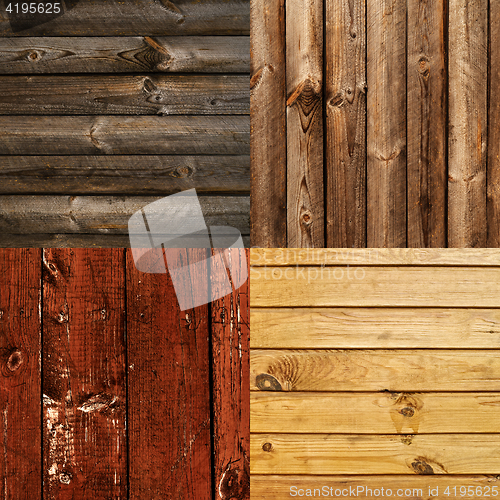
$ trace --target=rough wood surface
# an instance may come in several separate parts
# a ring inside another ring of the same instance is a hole
[[[243,286],[224,297],[213,302],[211,308],[213,375],[213,405],[215,496],[216,500],[248,500],[250,496],[250,473],[249,428],[250,424],[249,405],[249,312],[248,281]],[[248,250],[231,250],[228,254],[228,261],[234,271],[232,275],[233,280],[238,278],[241,272],[248,272]],[[219,265],[211,272],[225,272],[221,267],[222,262],[218,261]]]
[[[248,73],[250,66],[249,36],[243,36],[163,37],[137,36],[139,37],[34,37],[4,38],[0,46],[0,74],[73,73],[171,72]]]
[[[286,56],[287,132],[287,247],[325,247],[324,233],[323,132],[323,8],[323,0],[287,0],[286,5]]]
[[[170,274],[147,274],[137,271],[133,262],[131,252],[127,250],[127,344],[128,360],[130,499],[159,498],[185,499],[190,498],[210,498],[212,494],[211,473],[210,417],[209,350],[209,313],[207,305],[180,312]]]
[[[497,391],[500,366],[500,352],[496,350],[439,350],[425,349],[423,350],[302,350],[298,351],[276,350],[253,350],[251,358],[251,390],[273,391],[394,391],[398,392],[431,391]]]
[[[327,227],[326,247],[366,247],[366,18],[366,4],[364,0],[326,0],[325,39],[325,66],[326,162],[327,181],[325,202]]]
[[[125,271],[123,250],[70,249],[44,250],[43,264],[43,406],[44,494],[45,498],[74,499],[114,497],[123,499],[127,490],[126,386],[125,335],[124,317],[125,309]]]
[[[249,35],[249,0],[205,0],[201,3],[197,0],[129,0],[125,2],[117,0],[64,0],[65,8],[61,14],[57,15],[38,14],[30,16],[14,15],[8,16],[6,9],[9,0],[0,0],[0,36],[98,36],[151,35]]]
[[[250,405],[252,426],[251,433],[297,433],[376,434],[396,434],[489,433],[496,433],[500,426],[500,393],[494,393],[338,393],[260,393],[252,392]]]
[[[251,110],[251,160],[252,164],[251,185],[251,240],[254,247],[287,247],[286,174],[286,106],[285,41],[285,21],[284,0],[254,0],[251,5]]]
[[[487,242],[486,199],[487,123],[487,68],[488,0],[480,0],[473,2],[466,0],[452,0],[449,4],[449,104],[448,211],[448,247],[485,247]]]
[[[292,349],[315,348],[449,348],[474,349],[481,348],[496,349],[500,348],[500,310],[496,309],[377,308],[278,308],[266,309],[252,308],[251,315],[252,334],[251,341],[251,348],[281,348]]]
[[[26,155],[83,155],[106,154],[209,154],[221,154],[242,155],[249,154],[249,119],[245,116],[166,116],[162,117],[106,116],[91,117],[87,116],[2,116],[0,120],[0,154]]]
[[[199,193],[215,193],[219,192],[249,194],[250,157],[246,155],[232,156],[228,155],[210,156],[205,155],[193,156],[174,155],[170,156],[148,155],[117,155],[103,156],[0,156],[0,194],[42,194],[93,195],[97,194],[146,195],[166,195],[193,188]]]
[[[405,0],[382,0],[378,2],[367,2],[367,107],[369,111],[367,116],[367,248],[394,247],[406,247],[406,102],[406,26],[407,12]]]
[[[2,451],[0,455],[0,494],[5,498],[17,498],[22,499],[41,498],[41,403],[40,399],[41,377],[41,329],[40,325],[41,261],[41,251],[24,249],[17,251],[2,249],[0,255],[0,348],[2,363],[0,385],[0,434],[2,438]]]
[[[408,150],[407,169],[408,206],[407,227],[407,246],[412,247],[447,247],[446,219],[447,171],[446,159],[447,149],[447,61],[446,57],[447,3],[443,0],[435,0],[430,2],[408,1],[407,106],[407,146]]]

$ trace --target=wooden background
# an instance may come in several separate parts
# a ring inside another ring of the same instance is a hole
[[[248,245],[250,172],[249,157],[249,1],[245,0],[126,0],[66,0],[61,2],[63,14],[55,17],[44,15],[7,17],[7,0],[0,1],[0,247],[57,246],[77,247],[94,246],[128,246],[127,223],[130,215],[150,202],[185,189],[196,188],[202,196],[202,204],[208,225],[230,225],[240,229]]]
[[[500,5],[497,1],[477,0],[251,0],[251,15],[252,209],[251,216],[252,245],[262,247],[500,247],[500,229]]]
[[[130,251],[120,249],[1,249],[0,254],[0,354],[2,361],[0,381],[0,433],[2,440],[0,459],[0,489],[2,497],[8,499],[195,499],[249,499],[249,473],[248,288],[246,284],[234,293],[207,305],[180,312],[169,274],[143,274],[135,269]],[[240,258],[242,254],[232,252],[232,258]]]
[[[499,486],[500,448],[500,251],[465,249],[299,250],[251,249],[251,331],[250,375],[251,397],[251,491],[253,500],[278,500],[290,498],[290,486],[309,488],[359,486],[390,489],[423,488],[423,494],[405,494],[402,498],[462,498],[460,486],[486,487]],[[428,487],[440,487],[439,496],[428,494]],[[380,498],[384,495],[368,494],[358,498]],[[443,493],[447,485],[452,489],[449,497]],[[480,498],[476,490],[466,498]]]

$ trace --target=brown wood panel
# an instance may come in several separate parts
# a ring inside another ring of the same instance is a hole
[[[448,203],[448,246],[453,247],[485,247],[487,242],[486,201],[487,119],[487,68],[488,0],[472,2],[465,0],[451,0],[449,4],[449,114]]]
[[[287,247],[322,247],[326,244],[324,238],[323,165],[323,38],[323,0],[287,0],[286,5],[286,48],[287,140]]]
[[[125,275],[124,250],[69,249],[44,250],[43,265],[43,437],[44,497],[65,499],[104,498],[123,498],[127,493],[126,383],[125,338]]]
[[[406,247],[406,159],[407,155],[406,132],[406,21],[407,17],[406,0],[382,0],[378,2],[367,1],[367,83],[368,87],[367,100],[367,186],[367,248],[389,247]]]
[[[251,238],[253,247],[286,247],[287,240],[286,179],[286,103],[285,40],[285,21],[284,0],[254,0],[251,5],[251,22],[252,26],[251,49],[251,163],[252,167],[251,182]]]
[[[0,46],[0,74],[73,73],[171,72],[248,73],[250,64],[249,36],[213,36],[191,37],[187,36],[155,37],[148,36],[128,37],[92,37],[34,37],[4,38]]]
[[[447,174],[446,154],[447,142],[447,74],[446,41],[448,17],[446,0],[435,0],[428,2],[408,1],[407,96],[407,146],[408,150],[407,169],[407,211],[407,247],[447,247],[446,216]]]
[[[325,101],[326,129],[325,140],[327,181],[325,206],[326,226],[326,247],[366,247],[366,241],[366,18],[366,2],[362,0],[326,0],[325,39]]]
[[[159,498],[210,498],[212,494],[211,473],[210,417],[209,312],[207,305],[181,312],[169,274],[148,274],[137,271],[133,262],[131,252],[127,250],[127,325],[129,420],[130,480],[130,499]],[[192,282],[204,276],[189,276],[187,286],[192,286]]]
[[[249,140],[249,119],[245,116],[166,116],[162,117],[106,116],[91,117],[87,116],[2,116],[0,120],[0,154],[29,155],[82,155],[105,154],[209,154],[228,154],[232,155],[248,154]]]
[[[0,453],[0,489],[2,497],[24,499],[41,498],[41,365],[40,351],[41,347],[40,305],[41,283],[41,250],[11,250],[1,249],[0,254],[0,348],[2,363],[0,386],[0,434],[2,438],[2,453]]]

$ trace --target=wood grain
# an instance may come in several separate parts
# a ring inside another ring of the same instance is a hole
[[[128,0],[124,2],[117,0],[94,0],[76,1],[65,0],[66,8],[64,14],[49,19],[47,15],[35,15],[28,18],[19,15],[9,18],[6,11],[7,1],[1,0],[0,36],[116,36],[139,35],[146,33],[151,36],[156,35],[249,35],[249,0],[209,0],[201,2],[197,0],[164,0],[152,2],[148,0]]]
[[[500,374],[500,354],[498,350],[397,350],[302,350],[298,351],[276,350],[253,350],[251,357],[251,390],[277,391],[389,391],[393,392],[438,391],[497,391]]]
[[[260,393],[252,392],[250,405],[252,426],[251,433],[331,433],[352,435],[357,434],[388,434],[395,433],[426,434],[457,433],[496,433],[500,425],[500,393],[381,393]]]
[[[98,498],[112,497],[123,498],[127,490],[126,386],[125,341],[125,290],[124,250],[69,249],[59,250],[44,250],[43,265],[43,406],[44,494],[47,498],[82,499],[88,495]]]
[[[251,44],[251,160],[252,169],[251,180],[251,238],[252,246],[263,247],[287,247],[286,170],[286,99],[285,46],[285,21],[284,0],[254,0],[251,5],[251,25],[252,29]]]
[[[408,2],[407,96],[407,194],[407,246],[412,247],[447,247],[446,209],[447,193],[447,68],[446,48],[447,22],[447,3],[443,0],[435,0],[430,2]]]
[[[250,157],[246,155],[191,156],[175,155],[137,155],[83,156],[0,156],[0,194],[39,194],[94,195],[98,194],[145,195],[169,195],[183,190],[195,188],[198,193],[217,193],[250,194]]]
[[[366,247],[366,71],[366,4],[364,0],[326,0],[325,39],[325,83],[326,165],[327,179],[325,204],[327,225],[326,247]]]
[[[127,332],[129,413],[130,499],[159,498],[210,498],[212,494],[211,474],[210,415],[209,314],[207,305],[180,312],[170,274],[145,274],[136,270],[131,253],[127,250]]]
[[[366,474],[496,474],[500,465],[498,454],[498,434],[432,435],[378,435],[374,436],[360,435],[343,436],[339,435],[313,434],[298,435],[290,434],[252,434],[251,439],[251,472],[257,474],[309,474],[314,475],[337,474],[356,474],[361,471]]]
[[[214,36],[192,37],[187,36],[155,37],[145,36],[129,37],[93,37],[35,37],[3,38],[0,50],[0,74],[75,73],[108,73],[153,72],[168,73],[172,72],[249,73],[250,64],[249,36]]]
[[[466,0],[452,0],[449,5],[449,103],[448,208],[448,247],[485,247],[487,240],[486,199],[487,121],[487,66],[488,2],[484,0],[471,3]]]
[[[249,118],[244,116],[167,116],[163,117],[105,116],[92,117],[84,116],[5,116],[0,118],[0,154],[28,155],[74,155],[117,154],[217,154],[244,155],[249,153]]]
[[[287,147],[287,247],[322,247],[326,244],[324,238],[323,127],[323,52],[322,48],[323,34],[323,0],[288,0],[286,4],[286,39]]]
[[[17,498],[22,499],[41,498],[41,403],[40,399],[41,379],[41,364],[40,353],[41,349],[40,304],[41,282],[41,251],[24,249],[17,251],[2,249],[0,253],[0,349],[2,363],[0,385],[0,434],[2,438],[2,453],[0,453],[0,493],[5,498]]]
[[[278,308],[266,309],[252,308],[251,315],[252,331],[251,348],[284,348],[288,349],[319,348],[340,348],[345,349],[368,348],[445,348],[474,349],[481,348],[496,349],[500,347],[500,310],[496,309],[379,308]]]
[[[407,13],[405,0],[383,0],[379,2],[367,2],[367,107],[369,111],[367,116],[367,248],[394,247],[406,247],[406,83],[406,23]]]

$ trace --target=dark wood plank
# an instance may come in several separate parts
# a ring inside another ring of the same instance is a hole
[[[2,451],[0,455],[0,493],[2,497],[24,499],[41,498],[41,375],[40,371],[41,329],[40,306],[41,280],[41,250],[11,250],[1,249],[0,254],[0,348],[2,362],[0,388],[0,434],[2,438]]]
[[[175,155],[171,156],[135,155],[127,156],[114,155],[110,156],[0,156],[0,194],[90,194],[131,194],[165,195],[196,187],[198,193],[212,193],[223,192],[235,194],[250,194],[250,157],[242,155],[238,156],[187,156]]]
[[[489,17],[490,26],[489,55],[489,110],[488,141],[487,200],[487,230],[488,234],[487,247],[500,248],[500,242],[500,4],[492,1],[489,5],[490,10]]]
[[[391,247],[406,247],[406,21],[407,13],[405,0],[382,0],[378,2],[367,2],[367,82],[368,86],[367,103],[367,248]]]
[[[143,196],[131,197],[93,196],[14,196],[5,195],[0,197],[0,231],[13,234],[53,233],[110,234],[128,234],[128,220],[132,214],[160,198]],[[210,225],[226,225],[235,227],[243,234],[249,234],[249,198],[242,196],[201,196],[200,200],[206,223]],[[167,220],[170,214],[165,214]]]
[[[39,14],[30,16],[14,15],[8,16],[6,12],[7,0],[0,0],[0,7],[2,14],[0,21],[0,36],[112,36],[141,35],[145,33],[149,35],[249,35],[249,0],[239,0],[168,0],[153,1],[147,0],[128,0],[124,2],[119,0],[64,0],[60,3],[66,7],[60,15]]]
[[[366,22],[365,18],[366,10],[365,0],[326,0],[326,62],[325,71],[326,99],[325,103],[326,123],[326,160],[327,182],[326,216],[327,224],[326,247],[366,247],[366,241]]]
[[[185,36],[173,37],[142,37],[34,37],[4,38],[0,44],[0,74],[73,73],[169,72],[249,73],[250,68],[249,36],[235,36],[229,37],[217,36],[189,37]]]
[[[130,250],[127,254],[127,302],[128,346],[130,485],[130,499],[159,498],[186,499],[191,498],[207,499],[211,497],[210,396],[209,361],[209,314],[207,305],[180,312],[170,274],[145,274],[136,270]]]
[[[287,116],[287,246],[292,248],[303,247],[324,247],[323,145],[323,44],[323,0],[288,0],[286,4],[286,58]]]
[[[241,500],[248,500],[250,493],[249,476],[250,472],[249,460],[250,410],[249,355],[249,296],[248,281],[231,294],[213,302],[211,307],[212,319],[213,394],[214,436],[215,498],[222,500],[230,499]],[[230,255],[234,271],[243,271],[249,273],[249,250],[231,250]]]
[[[487,115],[487,66],[488,0],[480,0],[472,2],[465,0],[451,0],[449,4],[449,108],[448,209],[448,246],[461,248],[466,247],[485,247],[487,239],[486,205]]]
[[[446,209],[447,175],[446,155],[447,141],[447,61],[446,56],[447,2],[443,0],[433,0],[429,2],[410,1],[408,6],[407,101],[407,130],[408,152],[407,174],[408,204],[407,228],[408,247],[440,247],[447,247]]]
[[[125,263],[123,250],[44,249],[43,294],[43,400],[44,499],[125,498],[127,493],[127,467],[125,353]]]
[[[251,240],[254,247],[286,247],[287,242],[286,211],[286,108],[285,57],[285,23],[284,0],[254,0],[251,5],[252,34],[251,39],[251,162],[252,166],[251,187],[252,206],[251,217]]]
[[[0,114],[9,115],[175,115],[249,114],[249,77],[241,75],[78,75],[65,76],[49,75],[35,76],[3,76],[0,80]]]
[[[54,155],[133,154],[248,154],[250,141],[249,132],[249,118],[245,116],[166,116],[162,117],[106,116],[95,117],[79,116],[9,116],[0,118],[0,154],[29,155]]]

